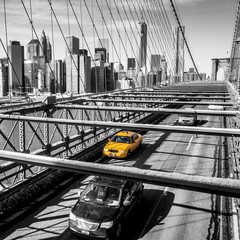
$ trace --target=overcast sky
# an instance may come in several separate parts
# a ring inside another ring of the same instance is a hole
[[[230,55],[235,17],[235,13],[238,0],[175,0],[175,5],[177,8],[182,23],[185,27],[187,39],[199,72],[206,73],[211,76],[211,58],[221,58],[230,57]],[[48,0],[23,0],[28,12],[30,16],[30,2],[32,6],[32,16],[33,24],[39,37],[43,29],[49,37],[54,47],[54,51],[55,59],[63,59],[65,56],[65,44],[62,36],[54,18],[53,19],[53,36],[51,25],[51,13]],[[23,5],[20,0],[5,0],[6,4],[7,33],[7,40],[18,40],[26,48],[27,43],[31,40],[32,36],[31,26]],[[81,32],[75,17],[71,8],[67,9],[67,0],[52,0],[52,5],[64,35],[74,35],[80,38],[80,47],[87,47],[82,39]],[[79,23],[84,22],[83,27],[84,35],[89,45],[90,50],[93,54],[93,46],[97,47],[97,33],[93,31],[93,27],[83,0],[81,2],[78,0],[72,0],[73,7],[78,17]],[[85,0],[91,13],[97,28],[100,38],[108,38],[107,30],[102,28],[104,25],[95,0]],[[3,1],[0,1],[0,37],[4,44],[6,44],[6,34],[4,22],[4,8]],[[115,34],[114,41],[119,51],[119,56],[124,64],[126,55]],[[110,14],[107,8],[106,0],[98,0],[100,7],[104,13],[105,18],[110,20]],[[176,25],[170,7],[169,0],[164,0],[165,7],[172,25]],[[134,57],[134,53],[125,35],[123,38],[129,57]],[[112,15],[117,16],[117,12],[114,4],[114,0],[107,0],[112,10]],[[118,61],[116,54],[111,46],[110,49],[110,60]],[[193,66],[186,53],[186,70]],[[0,58],[5,57],[3,48],[0,44]],[[116,17],[116,23],[120,29],[124,29],[119,23],[120,19]],[[108,22],[109,29],[114,29],[113,23]],[[131,40],[134,47],[134,36],[130,35]],[[125,7],[128,8],[125,0],[122,1]],[[115,0],[120,6],[121,0]],[[127,21],[125,16],[122,21]],[[129,30],[129,25],[125,25]],[[94,8],[90,3],[93,2]],[[55,39],[53,44],[52,37]],[[69,19],[67,13],[69,11]],[[136,26],[133,23],[132,27]]]

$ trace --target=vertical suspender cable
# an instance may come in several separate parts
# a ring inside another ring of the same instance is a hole
[[[94,19],[93,4],[93,0],[91,0],[92,12],[92,16],[93,32],[93,39],[94,53],[95,55],[95,26]],[[97,66],[95,66],[95,91],[97,95],[98,93],[98,77],[97,70]],[[84,0],[85,6],[86,4],[85,0]],[[92,60],[95,62],[95,59]],[[100,60],[101,62],[101,59]],[[100,74],[100,71],[99,72]]]
[[[82,5],[82,1],[78,1],[80,2],[80,14],[81,18],[80,19],[80,23],[82,31],[83,31],[83,16]],[[82,33],[82,49],[84,49],[84,37]]]
[[[200,80],[201,80],[201,77],[199,73],[196,65],[191,52],[185,36],[185,34],[182,28],[182,26],[179,19],[176,9],[172,0],[170,0],[170,1],[172,8],[173,11],[177,22],[180,30],[181,32],[186,46],[191,59],[195,69],[198,75]]]
[[[73,59],[72,54],[73,54],[71,50],[72,50],[72,45],[69,49],[69,54],[71,55],[70,64],[70,70],[71,68],[70,75],[71,91],[72,93],[73,91],[73,83],[72,85],[73,79],[73,71],[72,73],[73,69],[72,70],[73,66],[72,63]],[[67,1],[67,12],[68,28],[68,37],[69,35],[68,40],[69,38],[68,47],[70,44],[70,37],[71,33],[70,28],[69,10],[69,1]],[[76,71],[78,71],[77,68],[77,64],[75,64]],[[50,0],[49,0],[50,2],[52,1]]]
[[[5,30],[5,34],[6,48],[7,50],[8,44],[8,38],[7,25],[6,6],[5,0],[4,1],[4,16]],[[12,92],[10,87],[9,91],[10,89],[9,93],[9,97],[11,103],[11,96]]]
[[[50,10],[51,23],[52,39],[52,55],[53,65],[54,71],[55,77],[56,75],[56,70],[55,55],[55,49],[54,36],[53,21],[52,11]],[[57,82],[61,80],[59,79],[56,76],[55,82],[55,92],[57,93],[59,90],[60,82]],[[62,93],[62,89],[60,89],[60,93]]]
[[[35,64],[35,61],[32,61],[31,68],[31,72],[32,82],[34,82],[34,86],[35,86],[37,85],[36,80]],[[30,16],[31,22],[33,22],[32,9],[32,2],[31,0],[29,1],[30,5]],[[33,31],[33,27],[31,24],[31,27],[32,41],[34,37]],[[36,92],[37,94],[37,91]]]

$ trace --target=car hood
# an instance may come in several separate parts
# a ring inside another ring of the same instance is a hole
[[[104,222],[111,221],[114,217],[117,212],[118,212],[119,208],[108,207],[101,205],[94,204],[82,202],[78,202],[75,206],[72,211],[73,214],[79,218],[82,218],[88,221],[97,222],[102,223],[100,222]]]
[[[110,142],[103,148],[110,149],[125,150],[127,149],[128,144],[122,143]]]

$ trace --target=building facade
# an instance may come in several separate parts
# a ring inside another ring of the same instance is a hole
[[[9,91],[12,95],[13,92],[24,92],[25,90],[25,84],[24,79],[25,81],[24,72],[24,47],[20,45],[20,41],[10,41],[10,45],[8,47],[8,51],[9,61],[10,63],[8,67],[9,87]]]
[[[182,31],[181,30],[179,26],[173,28],[173,41],[174,59],[174,63],[173,76],[173,80],[175,83],[183,81],[184,65],[184,40],[182,32],[185,32],[185,27],[181,25]]]
[[[8,91],[9,87],[8,82],[8,62],[7,58],[2,58],[4,59],[0,59],[0,97],[3,97],[8,95]]]

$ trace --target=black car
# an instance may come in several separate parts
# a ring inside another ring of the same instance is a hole
[[[119,237],[121,233],[123,221],[137,203],[139,203],[141,199],[143,189],[143,185],[142,183],[124,180],[120,180],[103,177],[94,177],[81,193],[77,203],[72,209],[70,213],[69,226],[72,231],[80,235],[96,238],[107,239],[115,239]]]

